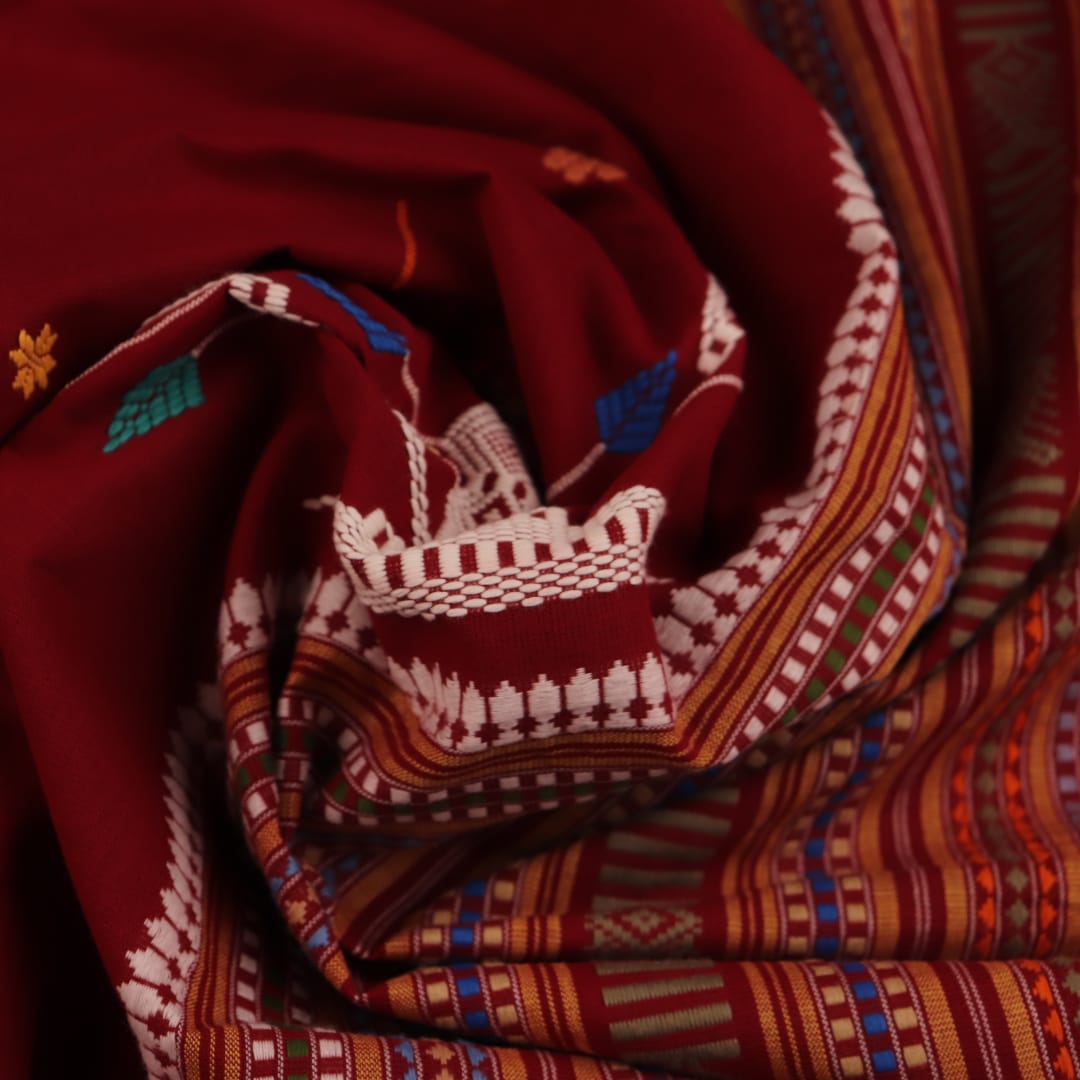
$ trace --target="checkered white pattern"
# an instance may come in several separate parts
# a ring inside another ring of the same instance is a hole
[[[302,317],[289,309],[290,288],[285,284],[263,276],[248,274],[232,274],[228,280],[229,294],[236,300],[255,311],[264,312],[278,318],[308,326],[317,326],[317,323]]]
[[[611,592],[623,585],[642,585],[647,548],[665,507],[665,500],[655,489],[637,486],[619,492],[582,526],[571,525],[564,509],[549,506],[529,513],[518,513],[459,535],[455,540],[380,552],[370,534],[369,518],[340,501],[335,510],[334,541],[361,601],[376,612],[428,618],[463,616],[472,613],[497,613],[512,605],[535,606],[554,600],[574,600],[587,593]]]

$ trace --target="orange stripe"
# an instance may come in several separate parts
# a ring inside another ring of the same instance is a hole
[[[896,204],[895,221],[901,224],[914,256],[913,270],[927,285],[925,301],[941,338],[941,356],[950,360],[950,376],[957,399],[960,443],[965,454],[971,453],[971,396],[964,364],[969,355],[954,287],[959,291],[959,283],[952,280],[939,245],[945,239],[936,237],[928,222],[918,188],[912,183],[910,157],[898,134],[892,111],[885,100],[878,74],[871,57],[876,49],[874,43],[865,39],[858,27],[854,6],[834,5],[830,11],[836,32],[836,43],[846,59],[851,80],[874,130],[878,148],[876,159]]]
[[[965,311],[973,341],[975,356],[985,356],[989,338],[986,307],[982,295],[982,285],[964,163],[959,150],[960,145],[947,76],[947,66],[942,49],[939,20],[941,15],[937,13],[913,19],[915,39],[920,47],[912,65],[912,83],[918,88],[933,136],[935,151],[940,160],[939,174],[948,211],[965,303]]]
[[[927,1024],[919,1023],[919,1033],[927,1053],[935,1056],[945,1076],[952,1080],[967,1080],[969,1075],[959,1034],[954,1023],[954,1013],[932,963],[913,963],[907,966],[907,974],[914,981]]]
[[[824,560],[807,558],[813,551],[842,551],[865,533],[877,514],[887,509],[883,501],[852,499],[852,493],[865,486],[865,474],[872,455],[875,476],[893,478],[901,471],[901,455],[908,445],[897,438],[882,439],[881,431],[910,433],[916,396],[907,351],[904,347],[902,316],[898,305],[882,350],[877,384],[869,393],[853,444],[830,498],[799,547],[756,604],[759,618],[746,620],[734,632],[681,707],[677,741],[686,742],[717,707],[711,699],[721,685],[734,678],[738,688],[727,707],[734,714],[742,710],[759,689],[763,676],[771,673],[774,659],[816,591],[826,587],[826,570],[834,569]],[[725,727],[712,723],[695,753],[695,762],[710,761],[729,734]],[[947,561],[951,552],[944,539],[938,561]],[[740,658],[745,671],[733,672],[732,658]],[[771,622],[778,607],[784,611],[778,626]],[[916,620],[904,635],[905,645],[918,625]],[[889,394],[895,378],[901,385]]]
[[[417,259],[417,244],[409,222],[407,204],[406,200],[402,199],[397,201],[396,214],[398,227],[401,233],[404,247],[404,261],[398,277],[391,287],[399,290],[410,281],[414,273]]]
[[[784,1049],[782,1032],[794,1030],[794,1024],[780,992],[772,995],[764,979],[769,970],[769,965],[763,963],[760,968],[750,964],[740,966],[748,982],[754,1000],[757,1022],[760,1028],[761,1038],[768,1056],[772,1075],[777,1080],[791,1080],[794,1075],[789,1066],[788,1057]],[[790,1063],[801,1073],[800,1064],[796,1058]]]

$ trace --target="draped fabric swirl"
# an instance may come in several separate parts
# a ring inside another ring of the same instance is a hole
[[[41,2],[0,11],[6,70],[0,324],[10,362],[0,392],[0,734],[0,1001],[8,1075],[341,1080],[633,1080],[639,1077],[1074,1077],[1080,1064],[1080,265],[1077,7],[1067,1],[731,0],[437,4],[430,2],[188,5]]]

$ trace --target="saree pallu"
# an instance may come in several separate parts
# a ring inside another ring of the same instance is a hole
[[[544,5],[399,3],[72,4],[5,6],[2,203],[0,529],[0,1009],[4,1076],[366,1080],[628,1080],[657,1077],[1074,1077],[1080,1060],[1080,453],[1077,8],[1064,0],[918,5],[906,0],[702,0]]]

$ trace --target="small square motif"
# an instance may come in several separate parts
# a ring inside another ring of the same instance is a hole
[[[917,1018],[914,1009],[906,1006],[895,1010],[893,1014],[893,1018],[896,1028],[901,1031],[908,1030],[917,1027]]]
[[[852,1022],[849,1018],[845,1017],[832,1021],[832,1029],[834,1037],[839,1041],[844,1041],[854,1038],[855,1034],[855,1030]]]
[[[864,1029],[868,1035],[877,1035],[886,1033],[888,1030],[887,1022],[883,1014],[879,1012],[865,1014],[862,1018]]]
[[[252,1055],[255,1061],[268,1061],[273,1059],[275,1055],[275,1044],[273,1038],[252,1038]]]
[[[871,1056],[875,1070],[879,1072],[888,1072],[895,1071],[897,1067],[897,1062],[894,1052],[890,1049],[886,1049],[873,1052]]]
[[[914,1068],[922,1066],[926,1064],[928,1060],[925,1048],[922,1044],[915,1044],[904,1048],[903,1052],[905,1062],[909,1067]]]

